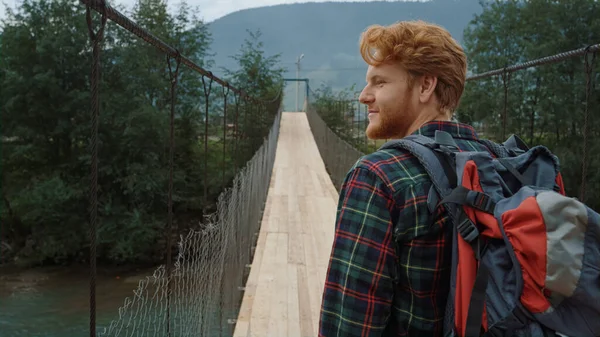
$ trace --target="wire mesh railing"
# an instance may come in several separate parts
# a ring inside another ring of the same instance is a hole
[[[359,158],[365,154],[360,149],[364,144],[362,141],[366,139],[360,132],[357,124],[352,123],[345,129],[343,124],[330,121],[329,125],[322,117],[325,111],[317,111],[317,107],[312,104],[308,104],[306,113],[309,124],[322,159],[333,183],[338,191],[342,184],[348,171]],[[352,107],[351,102],[340,102],[335,105],[328,106],[330,115],[336,117],[344,115],[345,108]]]
[[[217,210],[207,221],[208,225],[200,230],[192,230],[181,236],[178,244],[179,252],[170,277],[164,265],[159,267],[154,274],[142,280],[132,296],[125,299],[124,305],[119,309],[119,316],[98,336],[232,336],[243,294],[243,289],[249,270],[246,265],[251,263],[266,199],[274,161],[277,143],[281,113],[278,112],[268,137],[254,156],[236,176],[232,187],[227,189],[220,195]],[[169,299],[169,283],[173,284],[170,296],[171,306],[170,316],[166,303]]]

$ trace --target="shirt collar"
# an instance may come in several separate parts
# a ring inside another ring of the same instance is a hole
[[[429,137],[434,137],[436,130],[444,131],[450,134],[454,138],[464,139],[471,140],[479,140],[478,136],[475,130],[472,126],[465,124],[453,121],[431,121],[424,124],[417,130],[412,134],[418,134],[423,135]]]

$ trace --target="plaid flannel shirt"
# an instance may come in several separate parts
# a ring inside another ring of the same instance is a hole
[[[377,151],[362,158],[351,168],[342,186],[337,211],[335,236],[326,278],[320,317],[319,337],[341,336],[345,337],[398,336],[441,336],[449,287],[451,260],[451,228],[447,224],[449,220],[442,207],[431,214],[427,205],[427,196],[432,183],[424,169],[415,157],[406,151],[393,149]],[[455,122],[434,121],[425,124],[414,133],[433,137],[436,129],[451,133],[461,150],[489,150],[482,144],[477,142],[477,134],[471,126]]]

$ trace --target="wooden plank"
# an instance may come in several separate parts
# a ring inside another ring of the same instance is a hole
[[[289,285],[287,301],[288,308],[287,309],[288,329],[286,334],[282,334],[282,336],[295,337],[300,337],[301,335],[300,315],[299,304],[299,297],[302,295],[298,293],[298,266],[292,263],[287,265],[287,281]],[[293,239],[291,240],[287,239],[290,241],[299,241]]]
[[[234,333],[234,337],[245,337],[249,336],[250,328],[250,321],[252,314],[252,310],[256,293],[256,289],[260,273],[260,267],[262,263],[263,253],[264,252],[266,236],[264,234],[260,234],[258,238],[252,265],[245,287],[243,300],[240,308]]]
[[[256,251],[236,327],[234,336],[318,336],[319,315],[326,270],[334,232],[334,222],[337,203],[337,193],[327,173],[313,138],[305,113],[287,113],[283,112],[272,179],[270,185],[267,204],[261,225]]]
[[[275,278],[273,284],[274,286],[270,295],[271,308],[269,322],[268,332],[265,336],[286,336],[288,328],[287,316],[288,305],[287,300],[290,289],[289,285],[287,264],[287,253],[288,235],[285,233],[275,233],[277,244],[277,249],[274,266],[272,266],[275,270],[273,271]]]
[[[307,269],[305,265],[299,265],[297,272],[298,276],[299,308],[299,313],[301,332],[302,336],[318,336],[317,330],[318,326],[314,324],[311,312],[311,303],[310,299],[308,295],[309,293]]]
[[[252,327],[251,336],[266,336],[268,331],[271,312],[272,303],[274,299],[272,294],[277,291],[275,282],[277,243],[277,233],[265,233],[266,239],[264,254],[262,262],[260,267],[261,269],[256,287],[256,292],[252,306],[250,321]]]

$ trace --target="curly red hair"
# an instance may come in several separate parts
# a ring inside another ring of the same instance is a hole
[[[445,111],[451,116],[458,106],[463,92],[467,69],[467,60],[463,49],[447,30],[437,25],[420,21],[402,21],[388,26],[374,25],[367,28],[363,33],[360,40],[360,51],[363,58],[368,64],[375,66],[387,62],[396,62],[400,65],[414,78],[425,74],[437,77],[438,81],[435,92],[440,104],[440,110]]]

